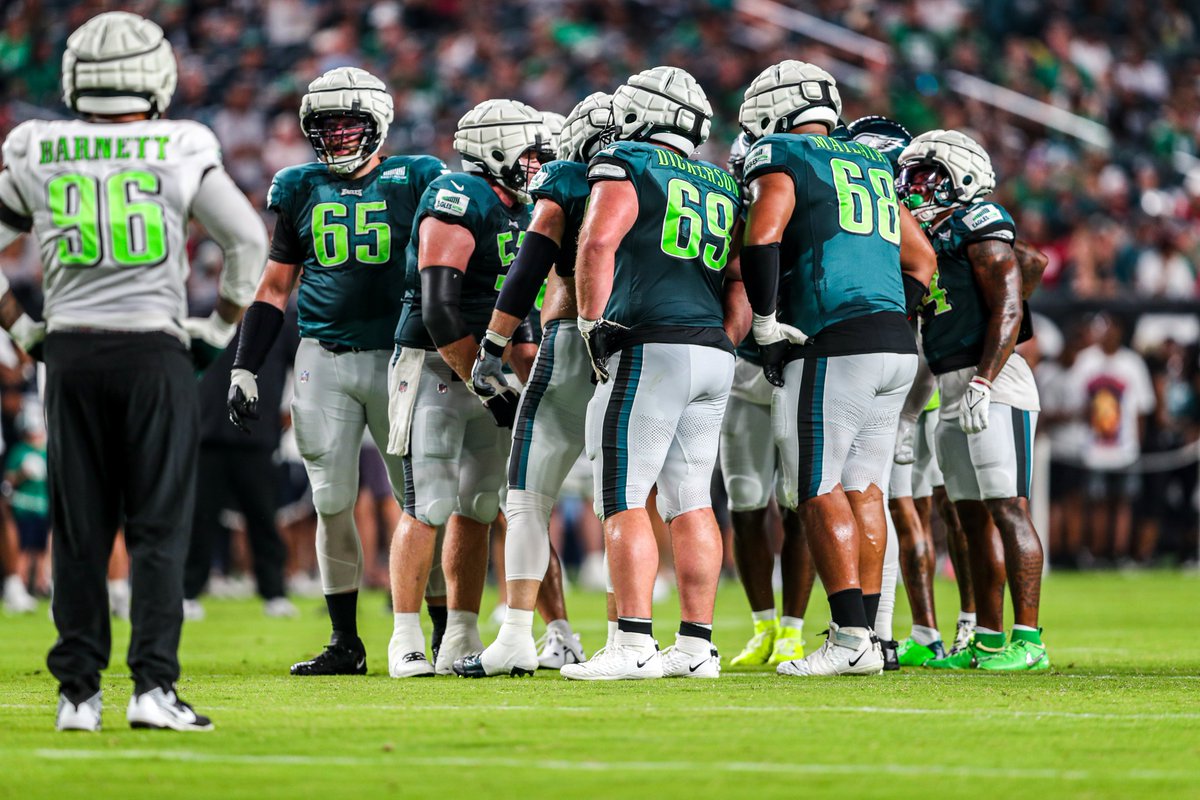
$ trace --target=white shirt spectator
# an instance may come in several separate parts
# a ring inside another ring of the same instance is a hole
[[[1093,345],[1080,353],[1069,372],[1075,397],[1081,404],[1088,431],[1082,454],[1085,466],[1096,469],[1118,469],[1132,465],[1140,457],[1140,417],[1151,413],[1155,405],[1155,396],[1149,372],[1141,356],[1131,349],[1122,347],[1109,355],[1098,345]]]

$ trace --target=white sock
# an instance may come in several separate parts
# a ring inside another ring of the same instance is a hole
[[[975,612],[964,612],[960,611],[958,618],[958,622],[966,622],[974,626],[977,620],[977,616]]]
[[[1036,632],[1039,630],[1037,628],[1029,626],[1017,624],[1013,624],[1013,630],[1017,630],[1031,632]]]
[[[504,620],[498,633],[496,641],[505,644],[515,644],[530,639],[532,635],[532,627],[534,612],[530,610],[525,610],[508,607],[505,612]]]
[[[1003,632],[980,626],[976,626],[975,630],[976,634],[981,634],[985,635],[990,634],[1002,634]]]
[[[420,633],[420,616],[419,612],[407,613],[401,612],[393,613],[394,621],[394,632],[404,632],[406,633],[414,631]]]
[[[478,628],[478,613],[454,609],[449,609],[447,613],[447,621],[446,636],[452,631],[457,629],[474,630]]]
[[[607,633],[606,646],[611,646],[614,644],[616,635],[619,629],[619,623],[616,621],[608,621],[607,626]]]
[[[752,619],[754,623],[770,621],[774,621],[776,617],[776,609],[772,607],[767,609],[756,611],[752,611]]]
[[[565,638],[570,638],[574,633],[569,621],[565,619],[556,619],[547,623],[547,630],[556,630]]]
[[[394,613],[393,636],[398,642],[399,655],[420,651],[424,655],[426,644],[424,634],[420,626],[420,613],[414,612],[412,613]]]
[[[699,656],[706,656],[710,654],[712,650],[712,645],[710,641],[698,637],[684,636],[677,636],[675,646],[681,651],[690,655]]]
[[[652,635],[618,630],[615,636],[614,644],[621,647],[630,647],[640,651],[652,649],[656,646]]]
[[[916,643],[927,647],[940,640],[940,634],[938,630],[934,628],[914,624],[912,627],[911,636]]]
[[[797,630],[802,630],[804,622],[803,618],[788,616],[784,616],[780,618],[780,628],[793,628]]]

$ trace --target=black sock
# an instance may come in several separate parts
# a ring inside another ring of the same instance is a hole
[[[873,630],[875,625],[881,597],[881,593],[875,593],[873,594],[863,594],[863,603],[867,621],[869,627]]]
[[[847,627],[868,627],[866,613],[861,589],[856,588],[843,590],[828,596],[832,621],[842,628]]]
[[[332,594],[326,594],[325,598],[331,622],[332,632],[330,643],[335,645],[340,644],[352,646],[358,641],[357,626],[357,607],[358,591],[353,591],[348,593]]]
[[[681,621],[678,632],[680,636],[684,636],[698,638],[711,642],[712,632],[712,626],[705,624]]]
[[[448,612],[445,605],[427,605],[427,611],[432,624],[432,649],[434,652],[438,651],[446,629]]]
[[[618,631],[643,634],[652,636],[652,619],[640,618],[618,617]]]

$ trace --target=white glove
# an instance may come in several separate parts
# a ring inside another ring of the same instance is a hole
[[[757,344],[763,347],[785,340],[791,344],[804,345],[808,340],[808,336],[795,327],[779,322],[775,315],[762,315],[754,314],[751,331]]]
[[[245,369],[235,367],[230,374],[230,387],[227,397],[227,410],[230,421],[241,430],[246,433],[251,433],[247,421],[259,419],[258,404],[259,394],[255,375]]]
[[[8,331],[11,337],[21,349],[27,353],[34,354],[36,347],[42,343],[46,335],[46,322],[36,322],[26,314],[22,313]]]
[[[194,341],[199,341],[220,351],[226,348],[235,336],[237,329],[236,323],[226,322],[215,310],[207,317],[189,317],[183,321],[183,328]]]
[[[992,383],[977,375],[969,382],[960,403],[959,412],[959,423],[962,430],[968,434],[980,433],[988,427]]]
[[[915,437],[917,425],[917,420],[901,415],[898,424],[896,441],[894,449],[894,462],[899,465],[907,465],[915,462]]]

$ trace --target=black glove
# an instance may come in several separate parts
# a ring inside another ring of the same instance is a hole
[[[580,317],[578,325],[592,364],[594,375],[600,383],[607,382],[610,376],[607,366],[614,337],[624,327],[603,319],[595,320],[587,320]]]
[[[259,420],[258,403],[258,390],[255,376],[247,370],[234,368],[231,372],[230,388],[227,397],[227,410],[230,421],[246,434],[251,433],[247,421]]]
[[[506,387],[489,398],[481,398],[484,404],[493,417],[497,426],[511,429],[514,424],[520,395],[511,387]]]

